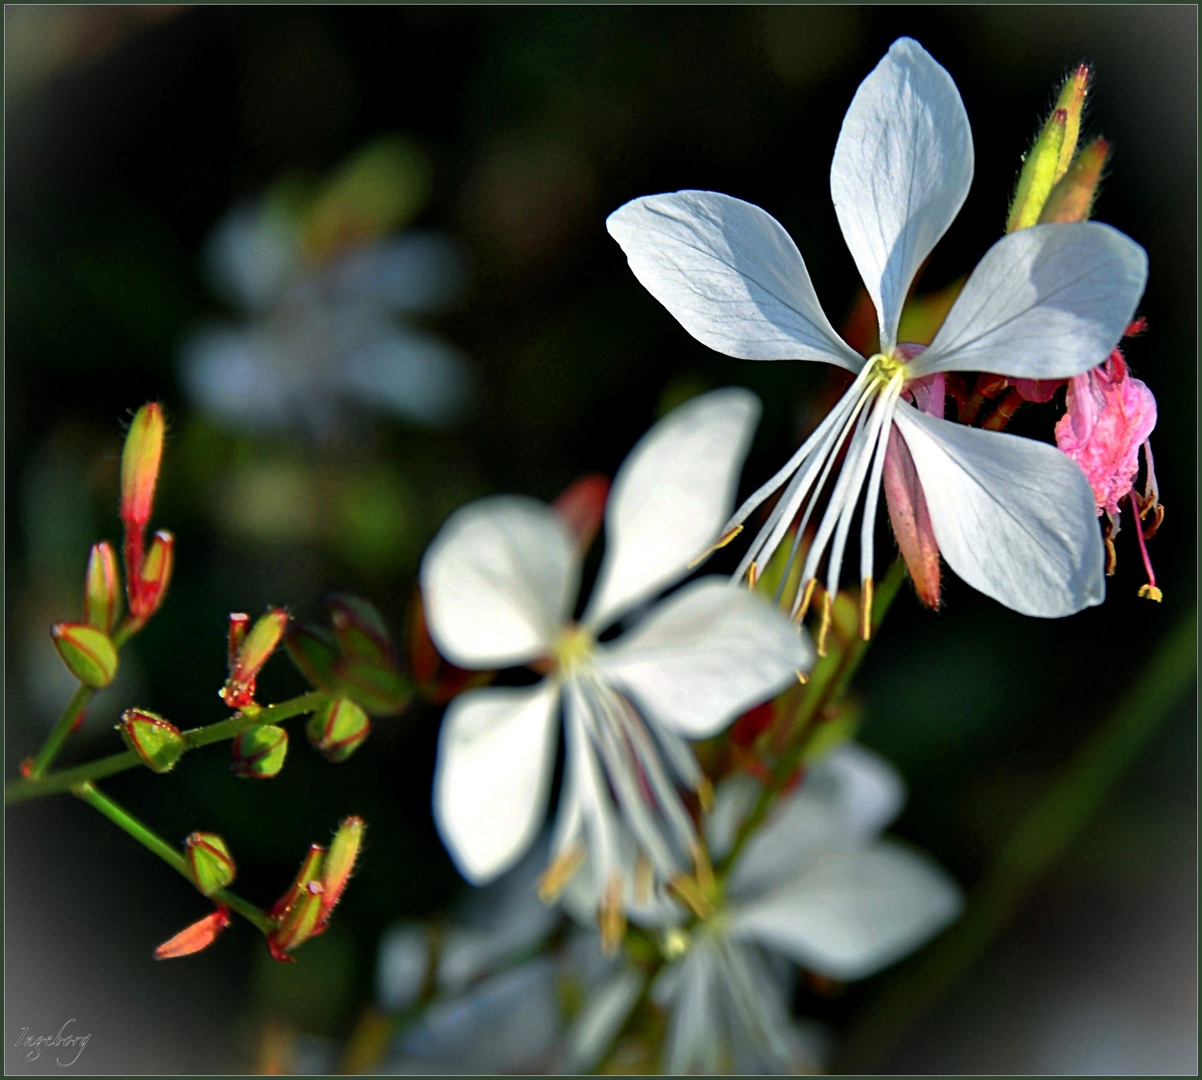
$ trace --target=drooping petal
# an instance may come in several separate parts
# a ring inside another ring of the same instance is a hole
[[[714,576],[694,582],[662,603],[633,631],[598,649],[597,665],[607,678],[629,695],[648,717],[691,739],[707,738],[722,730],[742,712],[789,685],[798,670],[807,670],[814,660],[813,648],[782,612],[755,595]]]
[[[760,411],[759,399],[747,390],[732,387],[704,394],[676,408],[642,437],[617,473],[606,510],[606,551],[584,621],[596,629],[604,628],[634,606],[687,574],[690,563],[719,539],[719,532],[733,505],[739,475]]]
[[[841,229],[878,314],[882,351],[888,351],[895,343],[902,306],[915,273],[956,216],[968,192],[973,174],[973,148],[969,121],[959,94],[949,74],[915,41],[901,37],[859,87],[844,119],[832,164],[831,191]]]
[[[756,901],[745,904],[731,915],[731,936],[751,940],[784,953],[805,969],[845,982],[866,977],[906,955],[957,917],[962,903],[959,891],[945,873],[928,860],[896,844],[881,840],[866,850],[826,852],[801,874]]]
[[[545,813],[556,750],[558,687],[549,681],[532,688],[490,688],[466,692],[449,706],[441,728],[434,786],[434,813],[437,826],[459,870],[474,884],[483,885],[514,865],[533,841]]]
[[[571,612],[578,585],[579,565],[574,542],[566,526],[549,506],[523,497],[499,496],[480,500],[457,511],[447,520],[427,551],[421,567],[421,586],[431,638],[446,658],[463,668],[488,668],[524,663],[548,653]]]
[[[1019,613],[1042,617],[1062,617],[1104,600],[1104,554],[1091,487],[1078,466],[1054,447],[1021,437],[972,428],[927,416],[902,402],[894,419],[909,449],[926,499],[931,523],[942,557],[966,583]]]
[[[820,307],[804,261],[790,237],[776,220],[753,204],[714,192],[688,190],[634,199],[609,215],[607,229],[621,246],[637,279],[702,343],[726,355],[749,360],[818,360],[858,371],[864,362],[836,333]]]
[[[1105,361],[1131,320],[1146,283],[1148,260],[1143,248],[1112,227],[1094,221],[1032,227],[1010,233],[994,244],[978,264],[929,348],[908,365],[913,378],[941,371],[979,371],[1025,379],[1052,379],[1075,375]]]

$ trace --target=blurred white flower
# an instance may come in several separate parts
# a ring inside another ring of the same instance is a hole
[[[837,981],[863,979],[904,956],[945,927],[961,910],[960,892],[947,875],[926,857],[876,835],[897,813],[904,799],[900,778],[887,762],[861,747],[845,744],[813,768],[796,794],[784,798],[740,854],[715,914],[686,928],[671,924],[662,931],[664,954],[677,957],[662,970],[652,987],[652,998],[671,1012],[661,1071],[669,1073],[730,1071],[749,1072],[816,1071],[823,1053],[820,1043],[790,1017],[791,972],[779,964],[782,957],[807,970]],[[719,787],[707,834],[716,859],[729,852],[739,825],[755,801],[760,786],[749,777],[735,777]]]
[[[559,702],[565,703],[567,741],[565,774],[545,892],[555,894],[587,856],[601,891],[602,928],[610,945],[619,937],[630,875],[620,848],[621,825],[627,827],[646,863],[648,883],[669,879],[694,857],[698,838],[676,784],[702,790],[705,780],[686,740],[713,736],[747,708],[783,688],[812,661],[812,648],[779,610],[717,578],[701,578],[645,614],[635,629],[612,641],[598,641],[601,632],[681,578],[718,537],[759,410],[755,396],[735,388],[703,395],[678,408],[646,434],[617,473],[606,512],[607,547],[592,596],[578,625],[572,621],[582,559],[570,530],[551,508],[529,499],[498,496],[469,505],[449,518],[422,562],[421,582],[431,636],[448,660],[469,670],[549,661],[551,674],[532,688],[485,688],[464,693],[448,708],[440,736],[434,795],[435,820],[460,870],[474,883],[485,883],[512,865],[528,847],[543,821],[556,754]]]
[[[826,603],[836,594],[851,520],[863,493],[860,579],[869,602],[873,572],[873,533],[882,474],[894,470],[888,496],[908,501],[911,528],[971,586],[1021,613],[1049,617],[1067,615],[1104,598],[1103,555],[1088,482],[1050,445],[943,421],[945,373],[969,370],[1020,378],[1062,378],[1083,372],[1104,361],[1130,321],[1147,279],[1147,257],[1142,247],[1109,226],[1091,222],[1035,226],[1006,235],[985,253],[928,349],[896,341],[901,309],[916,274],[965,201],[973,173],[973,146],[967,115],[952,78],[916,42],[902,37],[860,86],[844,119],[831,169],[831,191],[840,227],[878,314],[880,352],[865,360],[839,337],[822,311],[801,254],[780,224],[758,207],[719,193],[684,191],[636,199],[613,212],[607,223],[639,281],[701,342],[728,355],[751,360],[812,360],[838,365],[857,376],[845,395],[783,469],[747,500],[729,524],[739,524],[775,492],[784,489],[738,572],[765,565],[805,506],[790,559],[844,446],[846,452],[798,580],[794,612],[805,612],[826,555]]]
[[[196,403],[221,424],[261,431],[300,426],[318,437],[328,435],[354,406],[422,424],[441,425],[463,418],[472,400],[476,376],[470,361],[456,346],[406,323],[411,316],[435,312],[456,299],[466,286],[466,270],[459,251],[449,238],[417,232],[343,245],[318,260],[305,253],[303,222],[265,199],[235,208],[216,228],[204,251],[204,272],[215,292],[246,315],[242,323],[211,322],[197,329],[181,344],[180,359],[184,385]]]

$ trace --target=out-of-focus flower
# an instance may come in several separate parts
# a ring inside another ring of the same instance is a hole
[[[706,394],[674,410],[643,437],[618,472],[606,512],[607,547],[595,588],[579,624],[571,620],[583,560],[573,534],[553,508],[518,497],[494,497],[466,506],[448,520],[425,556],[421,580],[431,638],[449,660],[467,669],[538,663],[551,674],[535,687],[476,689],[460,695],[448,708],[441,733],[434,794],[435,821],[459,868],[473,883],[485,883],[515,863],[532,841],[543,820],[554,764],[560,699],[566,706],[567,750],[565,780],[544,894],[554,896],[587,857],[601,889],[599,909],[608,946],[621,938],[627,873],[618,843],[623,822],[659,880],[670,879],[697,854],[697,836],[676,784],[703,792],[708,785],[686,740],[713,736],[747,708],[782,688],[812,662],[812,647],[781,613],[753,594],[711,577],[691,583],[644,616],[636,629],[612,641],[598,641],[602,632],[680,578],[713,544],[732,497],[758,411],[758,400],[745,390],[727,389]]]
[[[1087,222],[1020,229],[994,244],[973,272],[928,348],[905,345],[897,337],[902,306],[916,272],[959,211],[972,181],[973,149],[968,119],[952,78],[915,42],[903,37],[861,84],[845,117],[832,164],[831,191],[841,228],[877,312],[880,352],[865,360],[841,340],[822,311],[801,254],[778,222],[756,206],[713,192],[685,191],[636,199],[612,213],[607,224],[641,283],[702,343],[728,355],[755,360],[817,360],[843,367],[856,377],[844,396],[782,470],[746,501],[729,524],[738,525],[775,492],[783,492],[737,572],[752,573],[780,546],[804,506],[793,557],[819,496],[832,478],[829,500],[799,576],[793,611],[802,616],[813,596],[819,564],[826,555],[826,601],[837,591],[848,532],[862,492],[861,571],[866,606],[871,603],[875,510],[886,460],[905,455],[909,484],[916,510],[906,519],[919,553],[924,514],[938,550],[961,579],[1019,613],[1061,617],[1103,600],[1103,548],[1091,520],[1092,497],[1080,471],[1045,444],[943,421],[944,374],[970,370],[1017,378],[1069,377],[1103,362],[1129,322],[1146,281],[1147,255],[1135,242],[1108,226]],[[921,594],[928,603],[938,603],[938,582]]]
[[[670,925],[662,931],[661,946],[670,962],[652,984],[652,998],[671,1012],[661,1071],[668,1073],[729,1071],[744,1072],[816,1071],[822,1050],[790,1016],[791,974],[781,957],[825,978],[842,981],[864,978],[903,957],[946,926],[961,910],[960,892],[932,861],[898,844],[876,838],[902,806],[902,781],[888,763],[861,747],[847,743],[815,766],[799,790],[778,803],[773,815],[742,851],[713,915],[686,928]],[[753,779],[739,775],[720,786],[709,825],[709,841],[716,857],[727,853],[760,788]]]
[[[301,426],[320,438],[335,430],[346,411],[356,406],[423,424],[453,423],[465,414],[473,396],[475,372],[463,353],[443,339],[408,325],[406,319],[442,309],[461,295],[467,279],[463,259],[450,239],[422,231],[388,235],[412,217],[425,197],[425,167],[410,147],[388,138],[368,147],[312,197],[298,200],[286,189],[235,208],[216,228],[205,250],[205,269],[213,290],[247,316],[242,324],[213,323],[195,331],[181,346],[184,383],[198,404],[222,424],[261,431]]]

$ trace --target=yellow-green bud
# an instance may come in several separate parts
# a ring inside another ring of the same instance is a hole
[[[85,623],[72,623],[60,622],[52,626],[51,635],[60,654],[72,674],[83,684],[95,689],[106,687],[114,680],[118,666],[118,654],[113,642],[103,630]]]
[[[1098,138],[1083,148],[1051,191],[1039,219],[1039,223],[1063,223],[1084,221],[1089,218],[1109,149],[1109,144],[1103,138]]]
[[[288,613],[282,609],[272,609],[258,620],[245,636],[238,649],[236,659],[228,679],[220,694],[225,703],[233,708],[241,708],[253,701],[255,678],[279,643],[288,624],[289,618]]]
[[[124,444],[121,468],[121,493],[120,516],[127,529],[143,530],[150,519],[154,493],[162,455],[165,426],[162,410],[157,403],[151,402],[139,409],[132,422]]]
[[[1068,117],[1065,109],[1055,109],[1048,120],[1024,162],[1008,217],[1006,231],[1008,233],[1036,224],[1050,192],[1057,178],[1060,154],[1064,144]]]
[[[121,587],[116,554],[111,544],[106,541],[93,546],[90,553],[85,579],[84,622],[107,633],[115,627],[121,606]]]
[[[155,772],[162,773],[170,771],[187,748],[183,735],[178,728],[160,716],[141,709],[128,709],[123,715],[118,728],[128,747],[139,755],[145,764]]]
[[[322,911],[323,887],[322,878],[325,848],[312,844],[294,881],[273,907],[270,915],[278,925],[267,937],[269,950],[277,960],[291,961],[287,953],[303,944],[317,930]]]
[[[361,845],[364,828],[363,819],[352,815],[342,822],[324,859],[322,874],[323,895],[321,903],[323,924],[328,919],[329,914],[340,899],[354,868]]]
[[[283,728],[273,725],[256,725],[241,731],[233,740],[233,757],[231,768],[235,775],[244,778],[267,779],[276,776],[282,769],[287,752],[288,734]]]
[[[236,867],[224,840],[216,834],[198,831],[191,834],[185,842],[185,856],[192,879],[203,895],[210,896],[231,884],[236,876]]]
[[[313,715],[306,728],[311,744],[329,761],[339,763],[346,760],[362,743],[370,733],[370,721],[364,710],[354,702],[345,698],[337,698],[327,703]]]

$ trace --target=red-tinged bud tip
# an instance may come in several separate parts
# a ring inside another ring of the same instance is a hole
[[[185,856],[192,879],[203,895],[210,896],[231,884],[235,878],[237,868],[223,839],[214,833],[195,832],[185,840]]]
[[[321,920],[323,924],[328,921],[330,912],[337,905],[354,869],[361,846],[364,829],[363,819],[352,815],[342,822],[324,859],[322,871],[322,882]]]
[[[250,616],[245,613],[231,613],[229,617],[228,640],[227,652],[229,669],[232,674],[237,662],[238,654],[247,635],[250,625]]]
[[[130,612],[139,622],[143,622],[152,616],[162,604],[172,575],[174,560],[174,537],[169,531],[161,530],[155,533],[150,546],[142,563],[138,578],[130,583]]]
[[[595,537],[603,520],[610,486],[609,478],[601,474],[588,474],[573,482],[553,503],[553,508],[575,538],[579,550],[586,551]]]
[[[154,954],[156,960],[160,960],[190,955],[208,947],[228,925],[230,920],[228,908],[219,905],[216,910],[185,929],[158,947]]]
[[[161,460],[165,427],[162,411],[158,404],[152,402],[139,409],[132,422],[124,445],[121,468],[121,494],[120,517],[128,531],[143,531],[150,519],[155,488]]]
[[[283,637],[289,621],[289,614],[282,609],[272,609],[258,620],[241,641],[229,679],[221,692],[222,699],[232,708],[240,708],[253,702],[254,680]]]
[[[187,748],[186,741],[178,728],[160,716],[142,709],[131,708],[123,713],[121,721],[117,726],[127,746],[141,757],[144,763],[155,772],[164,773],[171,770]]]
[[[84,622],[108,633],[113,629],[120,613],[121,599],[121,587],[116,552],[106,540],[93,546],[90,553],[85,577]]]
[[[51,626],[51,635],[60,655],[71,672],[81,683],[97,690],[107,686],[114,680],[118,666],[118,655],[114,644],[104,631],[85,623],[71,623],[61,622]]]
[[[274,725],[260,724],[242,731],[233,739],[231,770],[239,778],[267,779],[275,777],[283,768],[288,746],[288,732],[282,728]]]

